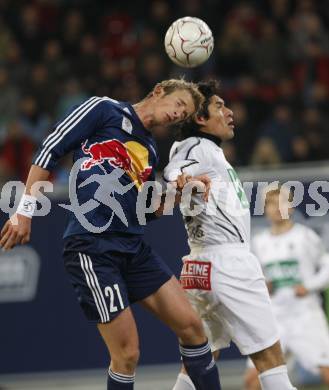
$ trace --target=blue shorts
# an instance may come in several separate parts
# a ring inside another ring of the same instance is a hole
[[[80,304],[88,320],[99,323],[105,323],[110,321],[131,304],[147,297],[156,291],[174,275],[160,257],[143,240],[143,236],[111,233],[106,235],[86,234],[71,236],[65,239],[63,256],[65,267],[78,298]]]

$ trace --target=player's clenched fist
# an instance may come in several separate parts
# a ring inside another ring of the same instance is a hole
[[[199,189],[204,193],[203,198],[206,201],[208,201],[209,194],[210,188],[211,180],[207,175],[203,175],[193,176],[185,174],[182,174],[177,177],[177,189],[181,191],[183,190],[184,186],[188,183],[193,182],[193,185],[195,182],[196,192]]]
[[[14,214],[5,224],[1,231],[0,236],[0,246],[4,250],[8,250],[12,248],[18,244],[23,244],[27,243],[30,239],[31,227],[31,218],[18,214]]]

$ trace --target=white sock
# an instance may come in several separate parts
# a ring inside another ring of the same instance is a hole
[[[259,382],[260,380],[262,390],[297,390],[291,383],[288,374],[286,365],[282,365],[271,369],[264,372],[259,375]]]
[[[178,374],[177,380],[172,390],[195,390],[195,387],[189,376],[185,374],[181,373]]]

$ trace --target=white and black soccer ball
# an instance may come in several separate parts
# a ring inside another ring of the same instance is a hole
[[[165,37],[165,49],[170,59],[176,64],[183,67],[192,68],[202,64],[207,60],[213,51],[214,41],[212,32],[206,23],[201,19],[194,17],[184,17],[174,21],[167,31]]]

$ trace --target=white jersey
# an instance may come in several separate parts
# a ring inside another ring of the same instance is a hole
[[[319,236],[312,229],[300,224],[294,224],[290,230],[282,234],[277,235],[273,235],[269,229],[265,230],[256,236],[252,241],[252,250],[259,259],[263,268],[266,279],[271,283],[273,288],[272,301],[276,315],[279,317],[292,317],[300,315],[304,312],[316,307],[320,307],[320,297],[318,292],[325,288],[329,285],[329,257]],[[302,298],[296,296],[294,292],[294,286],[298,284],[302,284],[311,292]]]
[[[273,312],[263,273],[258,260],[250,251],[249,245],[250,227],[250,219],[249,204],[240,181],[231,165],[227,162],[222,150],[217,144],[216,138],[202,134],[198,137],[191,137],[181,142],[174,143],[170,153],[170,161],[164,172],[164,180],[173,181],[182,173],[194,176],[205,174],[211,179],[211,190],[208,202],[206,204],[200,194],[192,196],[192,200],[182,198],[181,206],[191,250],[189,254],[183,258],[183,266],[180,278],[181,283],[190,301],[202,320],[212,351],[228,347],[233,340],[243,355],[253,354],[271,346],[279,339],[278,328]],[[189,210],[204,205],[202,212],[190,214]]]
[[[170,161],[164,171],[164,178],[167,182],[176,180],[177,176],[183,173],[194,176],[205,174],[211,179],[211,192],[207,203],[203,200],[201,194],[192,195],[191,205],[189,199],[180,205],[188,235],[190,248],[203,247],[226,244],[241,243],[249,244],[250,236],[250,217],[249,204],[240,181],[235,171],[226,159],[221,148],[216,143],[215,137],[205,135],[201,137],[190,137],[180,142],[174,142],[170,152]],[[190,211],[195,207],[203,207],[203,211],[195,216]]]

